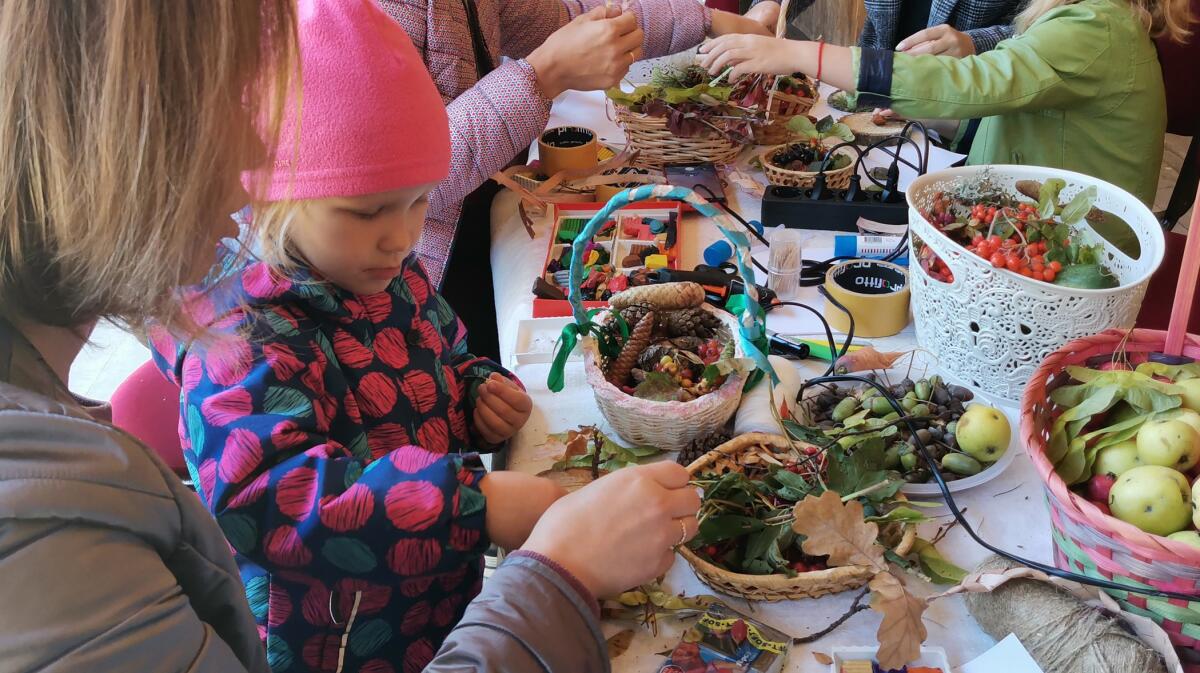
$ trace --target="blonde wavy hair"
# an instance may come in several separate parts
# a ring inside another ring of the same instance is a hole
[[[1190,13],[1190,0],[1129,0],[1129,4],[1134,14],[1143,24],[1152,38],[1166,37],[1177,42],[1183,42],[1191,33],[1190,25],[1195,18]],[[1058,7],[1073,4],[1080,0],[1031,0],[1016,18],[1014,24],[1018,33],[1022,33],[1047,12]]]
[[[235,196],[237,174],[268,157],[258,132],[276,139],[289,82],[297,70],[294,0],[6,0],[0,4],[0,314],[15,319],[74,329],[104,316],[140,328],[150,319],[173,325],[186,324],[171,290],[195,276],[203,246],[211,251],[221,211]]]

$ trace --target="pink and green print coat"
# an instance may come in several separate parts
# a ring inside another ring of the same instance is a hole
[[[152,337],[156,362],[182,387],[180,434],[184,454],[202,500],[217,519],[235,554],[273,671],[420,672],[482,586],[482,553],[489,544],[485,528],[485,501],[477,486],[485,473],[473,450],[491,449],[471,434],[476,384],[501,367],[468,354],[465,330],[412,255],[385,293],[356,297],[300,271],[283,276],[260,262],[232,265],[229,253],[206,294],[191,292],[187,302],[196,319],[220,334],[201,343],[181,344],[158,332]]]

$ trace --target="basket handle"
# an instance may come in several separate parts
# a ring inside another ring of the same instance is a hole
[[[1194,295],[1200,270],[1200,192],[1198,192],[1194,202],[1185,249],[1180,268],[1180,274],[1172,307],[1171,316],[1167,333],[1164,352],[1168,355],[1177,356],[1182,355],[1183,343],[1187,332]]]
[[[595,330],[595,325],[583,306],[580,288],[583,278],[583,258],[587,245],[614,212],[632,203],[648,200],[660,200],[686,202],[706,218],[711,218],[733,248],[737,268],[745,288],[747,300],[735,303],[733,311],[738,319],[738,329],[735,335],[743,352],[754,361],[756,367],[766,373],[776,385],[779,380],[764,352],[754,343],[765,337],[765,313],[761,310],[753,269],[748,265],[751,257],[749,241],[745,234],[732,228],[729,216],[688,188],[668,185],[644,185],[636,188],[623,190],[616,195],[590,219],[573,241],[569,271],[568,296],[575,322],[564,327],[547,383],[551,391],[559,392],[564,384],[563,371],[567,358],[581,336]]]

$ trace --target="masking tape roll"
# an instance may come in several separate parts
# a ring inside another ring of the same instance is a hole
[[[892,263],[874,260],[855,260],[836,265],[827,272],[824,288],[830,295],[850,311],[854,318],[856,336],[872,338],[891,336],[901,331],[908,324],[910,292],[906,270]],[[846,313],[827,301],[824,313],[832,328],[845,333],[849,330],[850,322]]]
[[[539,158],[544,173],[549,177],[565,170],[582,170],[597,166],[599,162],[599,146],[596,132],[583,127],[557,127],[545,131],[539,138]]]

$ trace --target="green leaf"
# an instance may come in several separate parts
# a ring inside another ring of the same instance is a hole
[[[864,424],[868,415],[872,412],[868,409],[863,409],[845,419],[842,424],[844,428],[854,428]]]
[[[1073,385],[1062,386],[1054,390],[1050,396],[1051,400],[1058,406],[1067,408],[1079,405],[1094,388],[1085,384]]]
[[[675,381],[665,374],[660,372],[648,372],[644,381],[637,386],[634,391],[634,397],[656,401],[677,401],[682,399],[684,391]]]
[[[1144,412],[1161,412],[1180,407],[1183,399],[1177,395],[1169,395],[1148,387],[1130,387],[1125,392],[1125,401],[1137,409]]]
[[[1139,364],[1135,371],[1148,376],[1164,376],[1174,381],[1181,381],[1196,378],[1200,378],[1200,363],[1188,363],[1180,365],[1169,365],[1161,363],[1149,362]]]
[[[1053,217],[1057,208],[1059,192],[1067,186],[1064,180],[1056,178],[1052,178],[1043,182],[1039,191],[1038,208],[1039,217],[1045,220]]]
[[[761,530],[766,526],[760,519],[745,516],[729,514],[718,514],[707,517],[699,526],[698,536],[707,544],[735,538]]]
[[[748,561],[761,558],[765,556],[770,548],[776,548],[783,526],[768,526],[748,537],[744,559]]]
[[[709,88],[707,83],[702,83],[692,87],[684,88],[668,87],[663,90],[660,97],[665,102],[671,104],[678,104],[694,100],[700,95],[706,93]]]
[[[1092,391],[1082,402],[1063,413],[1056,422],[1063,423],[1084,419],[1108,410],[1112,406],[1121,399],[1122,387],[1118,385],[1104,385]]]
[[[868,517],[865,520],[869,522],[886,523],[893,523],[897,522],[910,523],[917,523],[927,521],[928,517],[922,513],[908,507],[901,506],[894,509],[882,516]]]
[[[1091,209],[1097,197],[1097,189],[1095,185],[1091,185],[1078,193],[1062,210],[1060,217],[1063,222],[1069,225],[1082,220]]]
[[[919,564],[922,570],[934,583],[939,584],[951,585],[960,583],[967,575],[967,571],[950,562],[943,557],[933,544],[918,537],[913,548],[917,555]]]
[[[1071,485],[1086,481],[1090,475],[1086,474],[1087,457],[1086,452],[1086,443],[1080,438],[1072,439],[1065,456],[1055,467],[1057,473],[1067,484]]]
[[[1083,264],[1077,263],[1065,266],[1058,273],[1054,281],[1056,285],[1080,289],[1108,289],[1117,287],[1119,283],[1116,277],[1110,274],[1100,265],[1095,263]]]
[[[307,418],[313,414],[312,402],[306,394],[296,389],[278,386],[273,386],[268,388],[264,396],[263,406],[266,413],[299,418]]]
[[[784,419],[782,423],[789,436],[797,440],[818,446],[822,446],[829,441],[828,437],[819,429],[807,427],[789,419]]]
[[[787,128],[794,133],[806,138],[815,138],[819,136],[819,132],[817,126],[805,115],[801,114],[793,117],[787,122]]]

